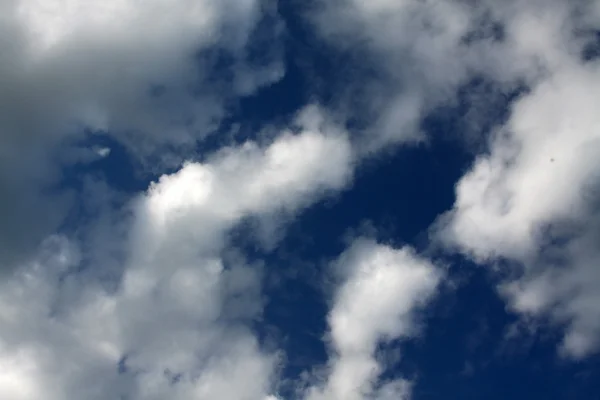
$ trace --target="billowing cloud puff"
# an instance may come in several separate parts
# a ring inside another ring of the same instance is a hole
[[[505,126],[493,128],[495,132],[459,132],[466,139],[490,137],[488,153],[479,156],[471,169],[457,185],[455,208],[436,225],[434,237],[483,263],[508,260],[525,268],[521,278],[501,285],[501,290],[514,310],[535,316],[548,316],[560,326],[568,326],[562,350],[571,356],[583,356],[598,348],[600,336],[598,274],[594,265],[599,256],[594,244],[598,237],[598,121],[595,106],[600,95],[598,62],[590,51],[597,39],[599,6],[595,1],[547,2],[513,0],[504,2],[416,1],[348,1],[324,2],[314,17],[323,36],[341,48],[366,53],[376,79],[362,81],[347,91],[365,95],[361,105],[368,110],[369,124],[362,149],[373,150],[401,141],[426,138],[420,130],[422,118],[440,106],[454,103],[458,89],[476,79],[485,79],[501,92],[525,87],[517,102],[512,105]],[[475,119],[486,120],[486,99],[479,97]],[[447,134],[440,126],[438,134]],[[474,123],[476,129],[485,125]]]
[[[471,170],[459,183],[454,211],[446,217],[448,225],[442,231],[442,239],[483,262],[499,258],[507,258],[521,262],[525,268],[524,277],[502,288],[517,311],[535,314],[548,314],[557,322],[569,326],[563,347],[570,355],[581,356],[596,348],[600,327],[597,322],[600,311],[597,292],[598,278],[595,262],[600,256],[594,243],[598,237],[598,206],[600,159],[600,120],[593,106],[600,93],[598,65],[590,64],[566,69],[554,74],[515,104],[510,122],[492,143],[490,155],[480,157]]]
[[[600,96],[600,66],[595,60],[588,61],[582,56],[587,37],[578,37],[566,6],[549,7],[541,16],[523,15],[512,22],[510,32],[519,49],[537,55],[540,74],[531,84],[531,91],[523,95],[512,107],[509,121],[495,132],[491,140],[489,153],[478,157],[471,169],[457,184],[455,208],[440,220],[438,234],[442,241],[484,263],[505,260],[519,263],[524,268],[519,278],[501,285],[501,290],[514,310],[533,316],[547,316],[559,325],[567,327],[562,348],[565,354],[581,358],[598,348],[600,306],[596,263],[600,256],[595,244],[600,230],[598,209],[600,158],[600,120],[594,106]],[[587,26],[584,19],[576,27]]]
[[[50,399],[105,399],[123,396],[132,399],[210,399],[221,398],[261,400],[273,389],[278,370],[278,353],[263,350],[251,328],[251,321],[260,316],[262,305],[260,266],[246,263],[243,257],[228,255],[226,233],[244,218],[251,216],[276,218],[277,213],[292,213],[309,204],[323,191],[339,189],[351,178],[351,158],[349,143],[343,133],[303,129],[297,134],[285,133],[264,149],[252,143],[220,151],[206,163],[190,163],[174,174],[164,176],[133,204],[133,225],[126,241],[118,238],[125,254],[120,274],[113,274],[112,281],[100,278],[97,269],[106,265],[82,265],[86,255],[77,242],[56,236],[47,239],[39,255],[2,282],[0,298],[0,392],[9,395],[11,400]]]
[[[97,282],[87,282],[84,277],[69,274],[69,269],[77,266],[76,255],[66,239],[52,238],[45,242],[41,255],[29,265],[21,267],[12,279],[3,283],[0,304],[2,327],[0,338],[0,392],[9,400],[90,398],[102,400],[110,398],[161,399],[166,397],[179,399],[228,397],[233,398],[260,399],[270,387],[270,379],[276,365],[276,355],[263,352],[254,337],[243,323],[226,321],[234,312],[248,318],[258,311],[256,274],[240,264],[224,272],[221,260],[196,259],[193,267],[171,260],[169,273],[160,275],[154,269],[147,272],[145,286],[138,280],[133,283],[135,271],[130,272],[121,288],[114,293],[108,292]],[[255,305],[225,307],[228,300],[240,294]]]
[[[380,400],[409,398],[410,382],[401,378],[383,382],[380,378],[388,366],[376,357],[376,349],[379,344],[410,337],[415,334],[414,314],[430,300],[441,277],[440,272],[428,261],[419,257],[408,247],[396,249],[365,239],[358,239],[339,257],[334,266],[342,281],[336,292],[328,320],[330,330],[331,354],[324,381],[309,388],[306,396],[306,400],[351,400],[374,399]]]

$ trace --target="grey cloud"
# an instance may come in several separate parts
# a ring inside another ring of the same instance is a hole
[[[225,101],[251,93],[262,85],[278,80],[283,75],[283,67],[276,53],[265,66],[250,62],[247,44],[261,18],[270,11],[259,1],[197,1],[179,0],[168,5],[161,1],[145,2],[143,7],[134,1],[106,1],[84,2],[69,0],[15,0],[2,3],[0,26],[2,34],[0,72],[0,162],[3,203],[1,214],[4,222],[1,235],[0,264],[4,271],[32,253],[43,237],[56,229],[70,203],[47,195],[47,190],[57,183],[59,170],[55,158],[68,144],[68,139],[81,135],[84,128],[104,131],[126,145],[133,155],[148,166],[148,157],[157,158],[172,167],[183,160],[173,155],[186,152],[199,140],[213,132],[224,114]],[[211,70],[222,68],[215,59],[204,55],[212,51],[224,54],[231,59],[226,85],[219,84]],[[153,94],[151,88],[158,85],[163,89]],[[272,40],[277,40],[279,33],[275,29]],[[31,233],[24,238],[21,231]]]

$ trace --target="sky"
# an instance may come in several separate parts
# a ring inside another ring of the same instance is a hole
[[[149,0],[0,0],[0,400],[275,400],[600,399],[600,112],[600,0]]]

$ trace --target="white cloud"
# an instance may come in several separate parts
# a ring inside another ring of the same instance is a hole
[[[330,329],[331,353],[324,383],[309,387],[306,398],[310,400],[343,400],[409,398],[410,382],[400,378],[390,381],[381,381],[380,377],[387,366],[376,357],[376,349],[378,344],[409,337],[415,334],[415,312],[430,300],[441,277],[440,273],[426,260],[419,257],[408,247],[396,249],[365,239],[358,239],[337,260],[334,267],[342,279],[341,286],[337,289],[328,319]]]
[[[268,149],[262,149],[252,142],[248,142],[240,147],[223,149],[211,158],[209,164],[187,163],[177,175],[163,176],[158,183],[151,186],[150,191],[152,195],[148,208],[154,220],[164,221],[168,219],[178,220],[180,214],[185,215],[186,210],[192,209],[222,224],[228,224],[248,214],[265,214],[281,211],[291,211],[309,203],[315,193],[331,190],[338,190],[345,186],[351,176],[353,158],[347,138],[336,134],[330,135],[308,130],[296,135],[284,131]]]
[[[479,158],[471,170],[457,186],[456,221],[452,228],[454,235],[478,256],[484,257],[494,251],[507,256],[526,257],[529,251],[535,250],[535,241],[540,239],[535,234],[536,225],[557,220],[572,218],[585,218],[589,212],[585,197],[597,166],[596,157],[600,133],[596,128],[600,122],[594,110],[595,99],[600,93],[600,88],[597,83],[598,67],[592,65],[577,67],[557,74],[546,80],[514,105],[511,119],[506,127],[498,134],[491,147],[491,154]]]
[[[440,220],[438,236],[445,243],[484,263],[503,259],[519,263],[524,270],[520,276],[501,285],[500,290],[514,310],[535,317],[548,317],[559,326],[567,326],[561,350],[567,356],[582,357],[598,350],[600,331],[600,276],[595,265],[600,257],[596,243],[600,229],[598,207],[600,159],[600,120],[595,106],[600,96],[600,66],[597,61],[584,62],[580,55],[585,40],[576,35],[585,30],[587,21],[572,17],[573,10],[565,4],[553,5],[536,14],[523,13],[506,25],[516,54],[529,54],[536,58],[540,74],[530,82],[532,89],[513,104],[509,121],[496,132],[490,144],[489,154],[481,155],[457,185],[454,209]]]
[[[342,2],[346,10],[330,6],[320,18],[321,28],[335,43],[363,43],[385,81],[364,91],[373,97],[364,100],[378,113],[369,135],[353,149],[345,133],[331,127],[316,108],[309,108],[298,118],[299,132],[284,131],[267,147],[252,142],[220,150],[202,162],[188,162],[176,173],[163,176],[131,205],[133,223],[125,241],[120,216],[102,215],[79,240],[51,235],[32,260],[22,260],[60,221],[69,200],[40,197],[37,189],[57,179],[52,150],[82,125],[108,131],[143,157],[170,146],[180,149],[207,135],[222,114],[225,99],[246,94],[282,75],[278,62],[257,71],[246,63],[245,43],[262,12],[258,1],[146,1],[142,9],[136,1],[13,0],[0,5],[1,52],[5,54],[0,69],[0,184],[8,194],[1,198],[0,214],[11,230],[0,230],[0,266],[21,266],[0,284],[0,391],[15,400],[113,399],[122,395],[135,400],[172,399],[271,399],[279,364],[278,354],[263,349],[248,323],[261,315],[261,267],[225,256],[229,231],[247,218],[257,218],[268,230],[330,191],[338,191],[350,181],[354,162],[365,154],[398,142],[422,139],[419,126],[422,117],[439,104],[453,100],[457,87],[479,73],[505,84],[523,79],[533,90],[515,104],[509,121],[457,187],[456,207],[439,223],[439,239],[483,262],[506,258],[524,264],[523,276],[500,286],[513,309],[533,316],[546,315],[567,327],[563,348],[567,355],[584,356],[597,348],[600,325],[597,267],[600,218],[596,207],[600,123],[593,107],[600,94],[598,63],[582,64],[577,58],[584,40],[573,36],[572,9],[555,1],[543,10],[516,0],[504,5],[406,1]],[[409,397],[411,383],[404,379],[382,380],[387,365],[377,357],[377,345],[416,334],[415,312],[430,299],[441,276],[433,266],[408,248],[396,249],[359,239],[335,263],[342,280],[329,315],[330,358],[322,377],[305,392],[307,400],[388,399]],[[215,59],[193,60],[199,50],[226,50],[233,58],[233,81],[224,83],[210,74]],[[465,46],[465,39],[488,13],[504,25],[505,40],[484,39]],[[591,26],[600,6],[578,18],[576,26]],[[103,202],[104,189],[94,188],[94,201]],[[113,286],[101,278],[100,270],[109,272]],[[156,85],[161,95],[147,94]]]
[[[303,128],[298,134],[285,133],[264,149],[250,142],[239,147],[222,150],[204,163],[189,163],[176,173],[164,176],[133,204],[133,225],[126,241],[112,229],[114,237],[107,235],[103,222],[90,226],[93,249],[109,249],[119,244],[125,254],[120,273],[115,273],[116,285],[107,284],[97,269],[106,269],[105,259],[86,253],[86,244],[57,237],[47,239],[39,255],[2,282],[0,290],[0,393],[8,393],[12,400],[28,400],[43,397],[50,400],[127,398],[143,400],[171,398],[184,400],[217,398],[259,400],[267,398],[278,372],[278,354],[262,349],[249,323],[260,316],[262,308],[261,269],[243,260],[226,256],[227,232],[247,216],[277,218],[278,213],[292,214],[315,200],[325,191],[340,189],[351,177],[351,153],[346,137],[341,132]],[[298,125],[326,128],[305,115]],[[84,258],[90,263],[80,271]],[[117,224],[108,220],[108,226],[116,228]]]
[[[600,304],[595,260],[600,258],[595,243],[598,237],[598,186],[600,121],[595,110],[600,94],[598,61],[583,62],[583,48],[597,37],[599,5],[598,1],[550,2],[513,0],[504,2],[416,1],[364,1],[324,2],[315,17],[322,35],[341,48],[369,54],[370,66],[384,82],[359,81],[366,98],[363,102],[375,117],[368,129],[362,149],[376,150],[396,142],[425,138],[419,128],[422,118],[438,106],[454,101],[457,88],[476,77],[482,77],[503,90],[517,84],[530,88],[511,108],[508,122],[492,134],[488,153],[479,156],[471,169],[456,186],[457,199],[452,212],[440,219],[435,230],[436,238],[481,262],[508,260],[525,268],[522,277],[499,288],[513,309],[534,316],[545,316],[567,328],[562,349],[565,354],[577,357],[585,356],[600,347]],[[458,135],[470,140],[472,133],[460,131]],[[477,132],[483,138],[489,132]]]
[[[390,144],[428,139],[420,132],[422,119],[438,107],[455,104],[458,89],[476,79],[482,78],[491,81],[501,90],[509,91],[522,84],[528,85],[537,81],[550,69],[559,67],[581,51],[582,33],[594,29],[595,2],[532,1],[512,0],[503,2],[487,1],[472,2],[433,0],[370,1],[342,0],[335,2],[323,1],[313,15],[322,37],[350,55],[358,54],[365,70],[373,72],[354,80],[350,77],[346,90],[339,93],[335,101],[341,105],[343,118],[363,113],[368,116],[368,125],[362,145],[366,152],[380,150]],[[456,135],[440,129],[439,135]],[[363,109],[351,108],[358,103]],[[577,37],[571,34],[578,29]],[[457,135],[467,136],[467,131]],[[345,96],[353,97],[350,101]]]
[[[350,85],[350,96],[360,93],[366,97],[360,104],[372,117],[360,151],[378,150],[393,143],[427,138],[419,131],[422,118],[438,106],[454,102],[458,87],[481,76],[503,90],[519,85],[529,88],[511,108],[508,122],[492,134],[488,153],[481,155],[456,187],[457,198],[452,212],[440,219],[435,230],[436,238],[481,262],[508,260],[525,268],[522,277],[502,285],[500,289],[514,310],[534,316],[545,316],[567,328],[562,349],[568,355],[582,357],[599,348],[600,330],[599,276],[595,267],[600,254],[596,249],[599,229],[598,199],[599,143],[600,121],[595,110],[600,96],[598,60],[583,62],[582,53],[585,46],[597,39],[600,4],[596,1],[532,1],[512,0],[503,2],[419,1],[348,1],[324,2],[314,15],[322,35],[340,48],[370,55],[362,58],[376,74],[376,80],[357,80],[359,88]],[[472,141],[473,132],[458,132],[468,141]],[[485,137],[489,132],[477,131],[476,136]],[[344,104],[343,92],[338,101]],[[342,114],[350,112],[342,107]]]
[[[157,277],[153,294],[132,292],[127,286],[115,293],[108,293],[95,283],[83,281],[74,274],[60,280],[60,274],[78,261],[69,254],[69,244],[63,239],[52,239],[46,243],[48,253],[19,271],[13,279],[3,283],[0,305],[2,324],[0,335],[0,366],[2,373],[0,391],[9,400],[58,399],[76,399],[85,398],[102,400],[124,396],[136,399],[203,399],[222,398],[261,399],[269,388],[277,359],[275,355],[263,352],[254,337],[240,321],[219,321],[227,317],[221,303],[237,293],[226,286],[242,266],[236,266],[229,274],[214,270],[203,259],[198,259],[191,278],[206,278],[212,274],[213,278],[189,293],[176,282],[178,276],[187,272],[174,260],[170,266],[175,270],[170,277]],[[243,288],[251,293],[256,281],[250,274]],[[185,304],[192,294],[196,296],[194,304]],[[69,297],[65,304],[61,304],[61,297]],[[120,359],[124,366],[119,372]]]
[[[3,55],[0,70],[0,181],[3,195],[0,219],[12,221],[3,225],[0,235],[0,264],[3,269],[16,264],[62,221],[64,210],[70,206],[68,199],[48,197],[43,190],[59,181],[60,167],[55,161],[67,139],[78,138],[84,128],[106,131],[144,162],[149,155],[179,163],[181,159],[173,156],[194,149],[195,142],[211,133],[223,115],[226,100],[252,92],[261,85],[279,80],[284,69],[276,56],[266,65],[253,65],[249,60],[247,44],[259,21],[269,11],[261,2],[253,0],[201,1],[180,0],[172,1],[99,0],[89,1],[65,0],[8,0],[0,4],[0,51]],[[218,59],[219,54],[231,57],[230,70],[222,77],[223,68]],[[273,38],[278,34],[274,27]]]

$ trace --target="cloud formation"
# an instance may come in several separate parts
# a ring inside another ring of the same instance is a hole
[[[47,238],[34,260],[23,265],[3,283],[0,298],[0,372],[0,391],[9,395],[11,400],[50,399],[102,399],[124,397],[132,399],[206,399],[223,398],[257,400],[274,399],[283,354],[263,348],[251,326],[262,314],[261,264],[247,262],[242,254],[231,248],[226,233],[249,217],[279,222],[328,193],[342,189],[352,178],[354,157],[346,134],[328,124],[316,108],[309,108],[296,119],[299,132],[285,131],[265,148],[252,142],[220,150],[201,163],[188,163],[175,173],[163,176],[131,204],[131,225],[126,236],[106,234],[105,229],[119,225],[109,216],[89,227],[88,243],[56,235]],[[377,357],[377,345],[415,335],[414,313],[431,298],[441,277],[433,266],[408,248],[396,249],[359,238],[332,265],[339,284],[329,316],[331,355],[329,363],[303,396],[307,399],[351,399],[408,397],[411,383],[401,378],[383,382],[380,377],[389,366]],[[95,249],[121,248],[123,265],[110,269],[105,258],[88,254],[91,245]],[[101,188],[91,187],[91,195],[107,192]]]
[[[252,59],[248,43],[257,31],[257,23],[272,10],[259,1],[169,1],[155,0],[144,2],[143,8],[137,1],[11,0],[0,4],[1,54],[0,75],[0,184],[4,193],[1,210],[2,220],[10,221],[0,229],[0,263],[4,269],[21,261],[47,235],[57,228],[71,203],[66,196],[49,196],[47,190],[60,182],[62,165],[56,160],[73,151],[70,144],[87,138],[85,131],[104,132],[125,145],[132,154],[147,167],[176,166],[182,161],[180,157],[195,147],[197,141],[214,132],[225,113],[225,102],[250,93],[262,85],[278,80],[284,72],[275,46],[272,55],[259,65]],[[274,26],[270,39],[277,40],[280,29]]]
[[[490,154],[479,158],[469,173],[462,178],[457,187],[457,199],[453,211],[445,217],[441,236],[446,243],[454,245],[481,262],[502,258],[519,261],[525,268],[523,276],[516,281],[503,286],[502,290],[515,310],[529,314],[547,314],[559,324],[567,324],[568,328],[563,346],[568,354],[580,357],[595,349],[600,331],[597,284],[598,280],[594,261],[600,257],[595,244],[598,237],[598,206],[600,158],[600,121],[594,108],[595,100],[600,94],[598,65],[572,65],[548,77],[514,105],[510,120],[493,141]]]
[[[584,49],[590,38],[585,33],[589,27],[589,17],[598,11],[597,5],[590,3],[571,7],[561,4],[553,4],[536,14],[524,7],[518,18],[505,21],[505,30],[516,55],[534,57],[538,66],[529,74],[536,78],[529,80],[530,90],[512,105],[509,120],[492,135],[488,154],[479,156],[470,170],[456,186],[457,197],[453,211],[441,220],[442,229],[440,235],[443,241],[483,263],[508,259],[524,267],[521,276],[501,285],[500,290],[514,310],[532,316],[548,317],[558,325],[567,327],[561,350],[568,356],[582,357],[597,350],[600,326],[597,322],[600,311],[597,273],[594,263],[600,256],[594,244],[598,237],[598,187],[600,123],[593,106],[600,95],[598,62],[583,58]],[[578,12],[590,13],[583,17]]]
[[[250,142],[239,147],[224,149],[204,163],[190,163],[174,174],[164,176],[133,203],[133,223],[126,241],[116,237],[125,252],[121,273],[112,275],[112,282],[100,279],[96,269],[106,266],[92,264],[82,269],[83,249],[80,243],[58,236],[47,238],[37,258],[18,269],[11,278],[3,281],[0,299],[0,391],[12,400],[55,399],[103,399],[124,397],[132,399],[265,399],[273,388],[278,370],[278,354],[262,349],[250,325],[262,312],[261,271],[260,265],[249,265],[241,255],[233,256],[227,245],[227,232],[249,216],[276,218],[278,214],[291,214],[310,203],[324,191],[338,189],[351,178],[351,156],[349,144],[343,133],[304,129],[297,134],[285,133],[264,149]]]
[[[378,359],[377,349],[378,345],[413,336],[416,332],[415,313],[430,300],[442,275],[429,261],[418,256],[408,247],[397,249],[362,238],[357,240],[335,261],[334,268],[341,278],[341,284],[337,290],[328,317],[330,344],[330,359],[324,373],[324,382],[308,388],[305,399],[312,400],[408,399],[410,394],[410,382],[400,377],[383,381],[381,377],[388,367],[383,360]]]
[[[507,123],[492,127],[492,131],[459,132],[458,136],[470,144],[475,136],[486,150],[457,185],[454,209],[438,221],[433,230],[435,240],[484,264],[508,260],[501,274],[514,276],[514,263],[523,269],[519,278],[503,283],[499,289],[513,310],[535,317],[548,317],[559,326],[567,326],[562,349],[569,356],[582,357],[598,349],[600,303],[595,262],[600,256],[594,244],[598,236],[598,119],[594,110],[598,98],[599,66],[595,53],[600,7],[596,1],[548,2],[511,0],[506,2],[418,1],[323,1],[313,16],[322,35],[333,45],[369,56],[363,58],[375,76],[347,89],[351,96],[358,93],[364,96],[356,110],[342,92],[338,102],[351,105],[341,113],[351,117],[366,108],[367,127],[361,151],[376,151],[398,142],[430,139],[421,130],[422,119],[438,107],[458,102],[457,91],[477,79],[489,81],[502,92],[523,88],[518,101],[510,106]],[[476,122],[464,126],[481,127],[487,110],[477,103]],[[457,135],[439,128],[438,135]]]

